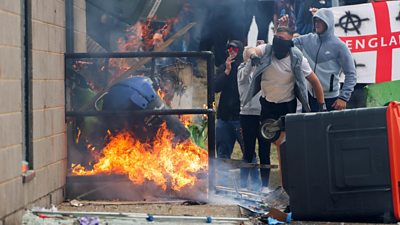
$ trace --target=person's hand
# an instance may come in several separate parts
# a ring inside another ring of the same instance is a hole
[[[226,60],[225,65],[225,74],[228,75],[230,74],[232,67],[232,65],[231,65],[235,60],[230,57],[229,56]]]
[[[313,16],[317,13],[318,9],[319,8],[310,8],[309,10]]]
[[[252,67],[253,66],[257,66],[261,64],[261,61],[260,56],[259,58],[256,54],[252,54],[250,57]]]
[[[279,18],[278,23],[279,21],[279,26],[288,26],[289,20],[289,16],[286,14],[284,15],[283,16]]]
[[[347,103],[347,102],[339,98],[332,104],[332,108],[336,109],[337,110],[341,110],[346,109]]]

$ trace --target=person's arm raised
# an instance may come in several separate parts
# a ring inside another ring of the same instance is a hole
[[[286,14],[284,15],[283,16],[279,18],[278,22],[278,26],[285,26],[287,27],[289,23],[289,16]]]

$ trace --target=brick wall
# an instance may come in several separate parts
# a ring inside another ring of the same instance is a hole
[[[32,133],[33,140],[32,151],[33,160],[30,164],[35,174],[33,179],[24,183],[22,178],[21,163],[23,159],[24,128],[23,101],[23,53],[22,0],[0,0],[0,26],[2,30],[0,34],[0,169],[0,225],[20,224],[25,209],[35,206],[48,207],[52,204],[56,205],[64,200],[64,190],[66,174],[66,157],[67,153],[65,117],[64,80],[65,24],[65,0],[31,0],[32,52]],[[86,52],[85,37],[86,24],[85,19],[85,0],[74,0],[75,19],[75,51]]]

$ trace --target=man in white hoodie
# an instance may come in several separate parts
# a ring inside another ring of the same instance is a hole
[[[250,102],[244,105],[244,100],[249,89],[255,67],[251,65],[249,50],[252,47],[246,47],[243,53],[243,58],[244,62],[239,66],[237,76],[239,93],[241,102],[240,109],[240,121],[244,144],[243,160],[247,163],[252,163],[256,155],[255,148],[256,150],[256,141],[258,141],[258,153],[260,161],[260,164],[270,164],[270,146],[262,136],[260,132],[260,120],[261,106],[260,101],[261,91],[252,98]],[[240,175],[240,182],[241,188],[257,189],[259,181],[258,176],[259,176],[258,169],[254,168],[251,169],[247,168],[241,168]],[[260,168],[261,176],[261,183],[262,191],[268,190],[270,169],[266,168]],[[251,185],[247,184],[249,173],[251,174]]]

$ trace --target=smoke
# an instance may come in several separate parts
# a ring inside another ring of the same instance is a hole
[[[183,43],[173,43],[172,49],[180,48],[182,50],[194,51],[203,50],[211,50],[215,44],[215,37],[219,37],[231,40],[235,39],[244,42],[246,38],[249,26],[251,22],[251,17],[246,18],[245,1],[229,0],[216,1],[208,0],[187,0],[186,2],[178,1],[162,1],[158,7],[153,8],[158,1],[126,1],[122,3],[118,1],[102,1],[88,0],[86,5],[87,15],[87,26],[88,34],[106,49],[111,50],[112,45],[118,41],[117,37],[121,37],[126,30],[126,27],[131,26],[141,20],[146,20],[149,15],[154,15],[158,23],[166,22],[171,19],[177,19],[177,23],[172,26],[172,33],[192,22],[197,24],[188,32],[189,38]]]

